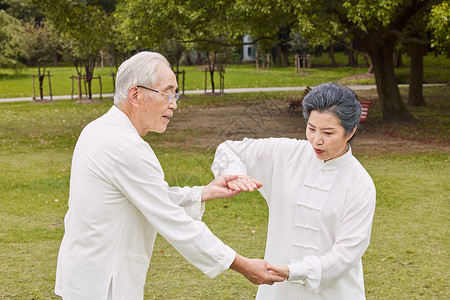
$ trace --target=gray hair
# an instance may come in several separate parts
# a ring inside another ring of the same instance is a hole
[[[303,113],[304,118],[308,121],[311,111],[316,110],[319,112],[329,112],[334,114],[339,120],[341,125],[344,129],[346,135],[349,135],[359,123],[362,109],[356,94],[349,88],[335,83],[334,83],[331,82],[322,84],[312,89],[305,97],[302,103]]]
[[[121,64],[118,70],[115,85],[114,104],[117,105],[126,100],[128,95],[128,91],[132,86],[139,85],[150,87],[152,87],[156,85],[158,81],[158,70],[160,65],[166,65],[170,67],[170,65],[166,58],[160,54],[155,52],[141,52],[133,56]]]

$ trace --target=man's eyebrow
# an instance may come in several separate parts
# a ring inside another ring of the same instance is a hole
[[[177,88],[173,85],[168,85],[164,90],[176,89]]]
[[[317,127],[309,122],[307,122],[309,126],[316,128],[314,127]]]

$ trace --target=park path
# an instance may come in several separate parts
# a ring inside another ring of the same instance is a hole
[[[307,87],[261,87],[259,88],[236,88],[224,89],[224,93],[233,93],[256,92],[284,91],[303,91]],[[0,98],[0,103],[15,102],[22,102],[26,101],[30,102],[33,101],[32,97],[18,97],[16,98]],[[350,88],[356,91],[359,90],[369,90],[377,88],[375,85],[349,85]],[[53,96],[53,100],[68,100],[72,99],[71,95],[59,95]],[[186,90],[184,94],[201,94],[205,93],[205,90]],[[102,94],[102,97],[107,98],[112,98],[114,94],[109,93],[105,94]],[[445,84],[424,84],[424,86],[445,86]],[[408,87],[408,84],[400,84],[399,87]],[[98,98],[100,97],[99,93],[92,96],[94,98]],[[211,93],[211,90],[207,90],[206,93]],[[76,100],[76,95],[72,98]],[[216,91],[220,91],[217,88]]]

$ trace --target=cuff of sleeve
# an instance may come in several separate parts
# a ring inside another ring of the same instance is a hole
[[[296,281],[305,279],[306,275],[307,267],[305,263],[303,262],[294,262],[296,263],[292,263],[288,264],[289,270],[289,276],[288,281]]]
[[[195,186],[191,188],[191,197],[192,201],[191,212],[190,214],[193,219],[197,220],[201,220],[204,212],[205,210],[205,204],[201,201],[202,191],[204,187],[202,186]]]
[[[212,269],[204,273],[210,278],[214,278],[224,271],[228,269],[236,258],[236,252],[232,249],[230,247],[226,246],[227,250],[226,255],[225,255],[223,260]]]
[[[290,273],[288,280],[291,281],[297,281],[301,280],[306,283],[309,289],[315,294],[316,294],[320,291],[319,287],[321,282],[322,270],[321,262],[319,257],[313,256],[307,256],[300,262],[296,262],[288,264],[289,269]]]

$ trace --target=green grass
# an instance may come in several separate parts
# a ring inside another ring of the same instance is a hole
[[[341,67],[337,68],[326,67],[330,63],[327,52],[320,57],[312,57],[313,69],[304,69],[296,75],[293,65],[287,68],[270,67],[270,70],[256,70],[255,64],[248,64],[228,65],[225,70],[224,84],[225,88],[270,87],[312,86],[331,81],[336,82],[345,77],[366,74],[368,68],[362,65],[357,68],[345,67],[347,60],[346,56],[341,52],[336,52],[336,60]],[[33,96],[32,74],[37,75],[37,68],[27,68],[19,70],[0,69],[0,98],[21,97],[29,97]],[[450,60],[441,55],[436,57],[430,52],[424,59],[424,83],[450,83],[450,74],[448,70],[450,66]],[[52,75],[51,79],[52,95],[72,95],[71,75],[76,75],[75,67],[50,67],[46,69]],[[204,90],[205,84],[205,76],[204,67],[194,66],[181,66],[180,71],[185,69],[185,90]],[[113,93],[112,71],[110,67],[95,68],[94,76],[100,75],[102,79],[102,93]],[[409,75],[409,58],[404,54],[405,67],[396,69],[399,83],[407,83]],[[350,79],[343,81],[343,84],[375,84],[374,78],[362,79]],[[100,91],[98,80],[94,80],[92,86],[92,93],[97,95]],[[49,89],[47,78],[44,83],[44,97],[49,98]],[[219,90],[219,74],[215,74],[215,88]],[[207,73],[207,88],[211,89],[211,79]],[[36,96],[39,96],[37,79],[35,79]],[[74,93],[77,97],[77,83],[75,79],[74,84]],[[182,84],[180,76],[179,81],[180,89]],[[86,92],[83,86],[83,95]]]
[[[37,68],[25,68],[27,69],[18,70],[0,69],[0,98],[21,97],[33,97],[33,86],[32,75],[37,75],[38,73]],[[72,95],[72,80],[69,78],[74,75],[77,76],[75,67],[48,67],[45,73],[50,72],[51,78],[51,85],[52,95]],[[101,76],[102,80],[102,93],[113,93],[113,85],[110,68],[96,68],[94,72],[94,77]],[[97,95],[100,91],[99,80],[93,80],[92,87],[92,93]],[[47,76],[44,81],[43,88],[45,98],[49,98],[49,84]],[[35,77],[35,89],[36,97],[39,97],[39,88],[38,79]],[[74,79],[74,96],[77,97],[77,81]],[[83,88],[83,94],[85,94],[84,87]]]
[[[108,101],[86,105],[75,104],[70,100],[44,104],[26,103],[0,103],[0,169],[0,299],[56,299],[53,292],[57,254],[64,230],[63,221],[67,206],[71,157],[78,135],[86,124],[108,110],[112,103]],[[449,238],[448,231],[450,200],[448,152],[434,151],[404,155],[380,153],[357,156],[373,178],[377,189],[377,204],[370,247],[363,258],[367,299],[447,299],[449,295]],[[158,236],[145,288],[145,299],[253,299],[257,288],[235,272],[228,270],[214,279],[208,278],[182,258],[165,240]],[[264,200],[255,192],[240,195],[234,199],[209,201],[203,220],[217,236],[241,254],[250,257],[263,257],[268,213]],[[151,134],[147,137],[160,160],[170,185],[195,185],[208,183],[212,178],[210,167],[214,151],[184,145],[186,132],[174,132],[169,129],[164,135]],[[227,95],[222,97],[194,96],[179,104],[196,106],[221,105],[265,99],[285,100],[298,94],[284,92]],[[448,90],[426,88],[425,93],[429,106],[417,109],[416,113],[429,120],[434,117],[437,124],[427,128],[441,128],[448,137],[448,123],[438,110],[441,106],[448,110]],[[375,127],[380,126],[377,106],[368,124]],[[180,146],[163,146],[168,140]],[[416,128],[414,124],[405,128],[405,133]],[[370,98],[375,96],[367,93],[362,96]],[[178,113],[183,117],[183,109]]]
[[[448,95],[450,95],[450,86],[446,86],[430,87],[426,87],[423,92],[426,104],[426,106],[418,107],[407,105],[407,109],[418,119],[414,124],[407,123],[385,124],[382,121],[382,113],[381,104],[376,94],[371,91],[357,91],[359,99],[374,101],[369,111],[369,116],[366,123],[362,125],[364,129],[370,132],[381,132],[385,135],[413,140],[418,140],[429,143],[431,145],[446,143],[449,141],[450,123],[450,108]],[[400,92],[403,99],[406,105],[409,91],[408,88],[401,87]]]

